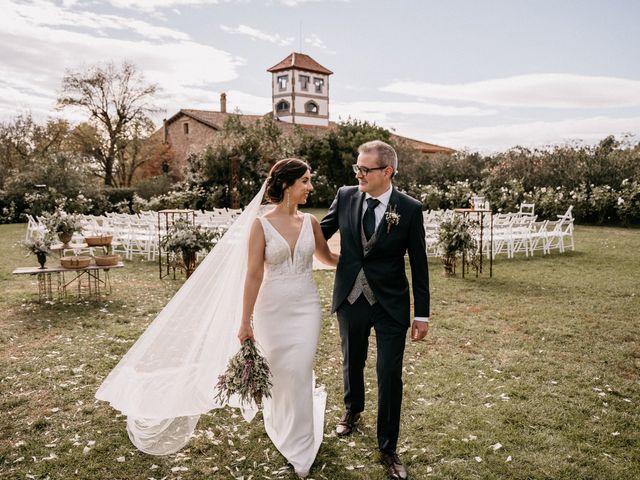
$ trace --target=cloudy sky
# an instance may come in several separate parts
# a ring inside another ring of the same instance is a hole
[[[535,146],[578,141],[593,143],[610,134],[633,134],[640,140],[640,2],[633,0],[405,0],[0,0],[0,121],[8,121],[20,113],[30,112],[38,119],[64,114],[75,120],[74,114],[55,112],[55,101],[65,71],[82,69],[97,62],[129,60],[138,66],[148,80],[162,87],[155,103],[163,110],[155,120],[170,116],[182,108],[219,109],[219,92],[227,92],[229,107],[245,113],[265,113],[271,109],[270,67],[294,51],[305,52],[335,73],[330,80],[331,120],[350,117],[373,121],[402,135],[457,148],[486,151],[503,150],[515,145]]]

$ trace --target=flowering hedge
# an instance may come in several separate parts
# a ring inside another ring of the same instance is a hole
[[[308,160],[314,172],[314,191],[307,206],[328,207],[340,185],[356,183],[349,166],[357,159],[357,147],[365,141],[380,137],[394,143],[399,156],[399,171],[393,182],[397,187],[422,200],[427,209],[466,207],[473,194],[483,194],[495,211],[516,211],[522,202],[536,203],[536,213],[542,218],[554,218],[572,205],[575,217],[579,222],[640,224],[640,143],[633,137],[606,137],[596,145],[571,144],[534,149],[515,147],[504,152],[486,155],[477,152],[459,151],[452,155],[423,155],[410,145],[393,138],[387,130],[365,122],[347,120],[323,135],[311,135],[300,130],[291,138],[283,136],[275,122],[262,121],[247,129],[235,116],[226,127],[220,144],[213,145],[202,154],[189,156],[185,181],[173,184],[165,178],[143,181],[133,189],[101,189],[70,168],[63,171],[36,169],[29,175],[9,175],[0,188],[0,223],[25,220],[25,214],[39,215],[54,208],[57,203],[66,201],[65,211],[98,214],[113,210],[132,211],[178,208],[210,209],[229,205],[232,195],[229,184],[231,160],[236,160],[239,175],[238,196],[240,205],[246,205],[266,175],[270,165],[280,158],[295,156]],[[46,191],[38,188],[46,183]]]
[[[458,181],[444,186],[411,184],[406,190],[411,195],[421,200],[426,209],[450,209],[469,206],[469,201],[474,193],[481,194],[487,198],[494,212],[510,212],[517,211],[521,203],[535,203],[535,212],[540,218],[553,219],[573,205],[573,215],[579,221],[591,223],[621,223],[625,225],[640,225],[640,184],[638,180],[624,179],[619,188],[615,189],[608,185],[583,184],[575,188],[557,187],[535,187],[526,191],[521,181],[513,180],[500,187],[485,187],[474,188],[469,181]]]

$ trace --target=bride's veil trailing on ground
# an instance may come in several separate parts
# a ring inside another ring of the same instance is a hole
[[[238,350],[240,345],[237,336],[241,318],[243,290],[247,260],[247,245],[252,224],[259,213],[267,182],[218,243],[103,382],[96,394],[96,398],[106,401],[127,416],[127,430],[132,443],[140,450],[149,454],[162,455],[176,452],[186,444],[194,430],[200,415],[223,405],[214,400],[216,383],[219,375],[223,373],[229,360]],[[242,413],[248,421],[255,415],[255,408],[244,408]],[[238,399],[232,397],[227,404],[240,407]]]

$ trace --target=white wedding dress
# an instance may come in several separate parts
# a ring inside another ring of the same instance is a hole
[[[266,432],[280,452],[301,476],[305,476],[313,463],[323,438],[324,414],[327,394],[322,387],[315,388],[313,367],[321,325],[321,307],[316,285],[312,275],[312,264],[315,242],[310,216],[305,213],[299,236],[292,252],[287,242],[266,218],[260,217],[265,237],[265,274],[254,310],[254,329],[255,337],[269,363],[273,376],[272,398],[265,400],[263,413]]]
[[[139,450],[152,455],[167,455],[177,452],[186,445],[193,434],[201,415],[226,405],[240,408],[244,418],[250,422],[257,411],[255,404],[243,405],[236,394],[227,401],[217,400],[215,386],[219,376],[224,372],[230,359],[239,349],[237,333],[241,324],[243,289],[247,268],[247,251],[252,225],[257,217],[262,222],[266,240],[264,280],[255,306],[254,319],[256,337],[268,360],[273,374],[272,398],[265,401],[264,416],[266,430],[274,444],[300,475],[306,474],[314,460],[322,440],[326,395],[322,389],[315,388],[312,368],[320,329],[320,304],[312,273],[312,260],[315,244],[310,218],[306,214],[293,254],[286,242],[266,219],[259,217],[266,186],[266,182],[214,248],[103,381],[95,396],[127,415],[127,432],[131,441]]]

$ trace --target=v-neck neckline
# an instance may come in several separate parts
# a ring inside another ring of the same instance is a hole
[[[289,257],[293,263],[293,261],[295,254],[303,229],[305,225],[306,218],[306,214],[303,214],[302,224],[296,238],[293,249],[287,240],[278,230],[267,217],[262,217],[268,222],[270,226],[277,234],[288,247]]]

